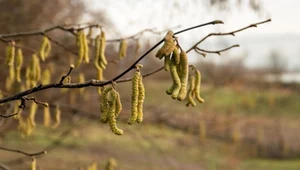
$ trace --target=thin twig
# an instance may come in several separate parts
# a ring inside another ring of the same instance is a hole
[[[28,153],[20,150],[12,149],[7,148],[3,147],[0,146],[0,150],[2,150],[12,152],[18,153],[28,156],[33,157],[31,156],[36,156],[44,154],[48,153],[46,151],[42,151],[34,153]]]
[[[211,33],[206,36],[199,41],[189,49],[187,50],[188,52],[192,50],[201,43],[209,37],[212,36],[223,36],[230,35],[235,36],[235,32],[236,33],[240,32],[249,28],[256,27],[261,24],[268,23],[266,22],[271,22],[271,19],[266,20],[261,22],[259,22],[252,24],[249,25],[240,29],[237,29],[237,30],[225,33]]]
[[[231,48],[240,47],[240,45],[236,44],[234,45],[233,45],[229,47],[219,50],[214,50],[216,51],[202,49],[198,47],[197,48],[196,46],[194,50],[198,53],[204,52],[205,53],[214,53],[220,55],[221,53],[222,52],[230,50]]]

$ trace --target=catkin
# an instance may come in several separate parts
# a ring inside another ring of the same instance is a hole
[[[51,123],[51,117],[49,105],[48,107],[44,107],[44,122],[43,122],[45,127],[49,127]]]
[[[55,122],[52,127],[54,129],[58,127],[60,125],[61,121],[61,113],[60,106],[58,105],[56,105],[55,112],[54,122]]]
[[[164,59],[164,67],[165,71],[169,71],[170,69],[170,59],[171,55],[167,56],[165,56]]]
[[[176,65],[173,57],[171,60],[170,66],[170,70],[171,76],[173,80],[173,84],[171,88],[169,89],[172,89],[172,93],[171,95],[173,99],[176,99],[179,93],[181,86],[181,84],[180,79],[178,74]]]
[[[9,68],[9,78],[11,83],[13,83],[14,82],[16,77],[15,72],[14,66],[12,65],[10,65]]]
[[[100,69],[100,56],[101,48],[100,50],[101,40],[101,36],[99,35],[97,35],[95,39],[95,53],[94,62],[94,66],[98,69]]]
[[[82,39],[84,47],[84,63],[89,63],[89,50],[88,41],[86,36],[83,32],[82,35]]]
[[[116,124],[116,104],[117,94],[114,89],[111,94],[111,97],[109,101],[108,102],[109,107],[108,114],[109,124],[111,129],[113,133],[117,135],[121,135],[123,134],[123,130],[118,128]]]
[[[108,110],[109,112],[108,105],[108,97],[109,93],[112,89],[112,87],[103,87],[102,94],[100,98],[100,107],[101,117],[100,121],[103,123],[107,123],[108,121]]]
[[[195,76],[191,76],[193,77],[190,77],[189,86],[188,94],[187,95],[188,103],[185,105],[188,107],[190,105],[194,106],[192,107],[196,106],[196,101],[195,103],[193,96],[194,98],[194,92],[193,94],[195,87]]]
[[[203,103],[204,101],[205,100],[201,98],[200,95],[201,80],[201,74],[199,70],[196,70],[195,78],[196,76],[195,82],[196,86],[195,87],[195,95],[196,99],[199,103]]]
[[[38,108],[38,105],[36,103],[32,102],[30,107],[29,120],[31,126],[34,127],[36,126],[35,120],[35,116]]]
[[[34,158],[32,158],[31,166],[30,170],[36,170],[36,159]]]
[[[180,62],[180,56],[179,49],[176,47],[173,52],[172,55],[172,56],[174,59],[176,64],[178,65]]]
[[[141,75],[139,79],[138,90],[139,91],[138,98],[138,106],[137,110],[138,108],[137,113],[138,113],[137,118],[137,123],[141,123],[143,120],[143,107],[145,96],[145,89],[142,81],[143,77]]]
[[[105,65],[107,65],[108,64],[106,59],[105,56],[106,39],[106,35],[104,31],[101,31],[101,35],[100,48],[100,61]]]
[[[115,100],[116,104],[115,117],[118,117],[122,109],[122,105],[121,100],[119,93],[114,90],[116,94],[116,99]]]
[[[105,170],[115,170],[116,169],[118,165],[116,160],[114,158],[110,158],[107,163],[105,167]]]
[[[13,42],[11,42],[6,48],[6,64],[10,66],[12,66],[14,64],[15,52],[15,45],[14,47],[15,43]]]
[[[76,43],[78,47],[78,58],[76,63],[76,67],[78,67],[82,62],[84,58],[85,53],[85,49],[83,40],[84,34],[83,30],[81,30],[77,33],[76,40],[77,42]]]
[[[176,47],[175,41],[174,41],[173,37],[174,33],[172,31],[168,31],[165,37],[164,38],[164,43],[162,47],[160,48],[156,54],[156,57],[160,59],[161,59],[165,56],[169,56],[174,50]]]
[[[131,116],[127,122],[130,125],[134,123],[135,122],[136,122],[138,114],[138,105],[139,89],[139,80],[141,76],[139,71],[137,71],[132,79],[132,91],[131,108]]]
[[[16,63],[16,71],[15,75],[16,73],[16,78],[17,82],[19,82],[20,84],[21,80],[21,70],[23,63],[23,56],[22,51],[20,48],[17,50]]]
[[[179,93],[177,97],[178,100],[181,101],[185,99],[187,93],[187,89],[188,73],[189,69],[188,68],[188,58],[185,52],[182,50],[180,54],[180,62],[177,68],[180,79],[181,85]],[[176,57],[174,57],[174,61],[176,64]]]
[[[41,82],[43,85],[48,84],[51,82],[51,74],[49,69],[45,69],[42,74],[41,78]]]
[[[127,50],[127,44],[126,40],[123,39],[120,41],[119,50],[118,56],[120,60],[124,58],[126,56]]]
[[[46,61],[45,60],[48,56],[51,50],[51,44],[48,38],[49,37],[43,36],[42,44],[41,45],[39,50],[39,54],[42,61]]]

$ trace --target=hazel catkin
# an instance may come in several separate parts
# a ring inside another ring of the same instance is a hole
[[[102,94],[100,97],[100,107],[101,117],[100,121],[103,123],[107,123],[108,121],[108,110],[109,112],[108,105],[108,95],[109,93],[112,89],[112,87],[103,87]]]
[[[15,75],[16,73],[16,78],[17,82],[21,82],[21,70],[23,63],[23,56],[22,51],[20,48],[17,50],[16,63],[16,71]]]
[[[188,58],[185,52],[183,51],[181,51],[180,56],[180,62],[177,68],[178,73],[180,78],[180,81],[181,85],[179,93],[177,97],[178,100],[181,101],[185,99],[186,98],[187,90],[188,73],[189,69],[188,68]],[[174,63],[176,63],[176,59],[174,56]]]
[[[143,79],[143,78],[141,75],[139,79],[138,89],[139,93],[138,94],[138,101],[137,116],[137,123],[141,123],[143,120],[143,106],[145,98],[145,89],[142,81]]]
[[[195,81],[195,76],[191,76],[189,82],[189,88],[187,96],[188,102],[186,105],[188,107],[190,105],[194,106],[192,107],[196,106],[196,102],[194,101],[194,97]]]
[[[123,39],[120,41],[119,50],[118,56],[120,60],[124,58],[126,56],[127,50],[127,44],[126,40]]]
[[[201,79],[201,74],[199,70],[196,70],[195,77],[196,77],[195,80],[195,96],[196,100],[200,103],[203,103],[204,101],[205,100],[201,98],[200,95]]]
[[[130,125],[134,123],[135,122],[136,122],[138,114],[138,105],[139,89],[139,80],[141,76],[139,71],[136,71],[132,79],[132,88],[131,105],[131,116],[127,122]]]

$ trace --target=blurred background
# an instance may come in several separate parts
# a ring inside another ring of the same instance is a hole
[[[43,109],[39,107],[37,117],[38,125],[33,135],[23,138],[19,134],[16,121],[12,119],[0,119],[0,146],[32,152],[47,150],[48,154],[37,158],[38,170],[85,169],[93,163],[98,163],[99,169],[103,169],[109,158],[114,158],[118,164],[118,169],[125,170],[187,169],[196,170],[263,170],[300,169],[300,118],[298,114],[300,110],[300,58],[300,26],[297,22],[300,14],[298,9],[300,2],[296,0],[283,1],[261,0],[192,0],[188,1],[172,0],[161,1],[155,0],[127,0],[118,2],[107,0],[68,0],[64,1],[54,0],[0,0],[0,34],[4,34],[45,29],[54,25],[92,23],[101,24],[109,39],[127,37],[145,29],[152,29],[162,33],[156,34],[147,31],[138,40],[141,49],[136,51],[137,41],[128,39],[127,55],[124,60],[110,63],[104,73],[105,80],[113,78],[133,63],[135,59],[149,49],[164,36],[166,29],[178,30],[214,20],[222,20],[226,24],[209,26],[183,33],[178,36],[182,48],[186,50],[210,32],[226,32],[235,30],[256,22],[272,18],[272,22],[238,33],[234,36],[211,37],[199,46],[207,50],[218,50],[238,43],[240,48],[235,48],[221,54],[208,54],[205,58],[194,52],[188,54],[190,63],[195,65],[201,72],[202,76],[201,92],[205,102],[194,107],[186,107],[184,102],[175,101],[164,92],[172,83],[169,73],[163,71],[144,79],[146,94],[144,109],[145,121],[141,124],[127,125],[126,121],[130,115],[131,82],[118,84],[117,88],[122,98],[123,110],[118,120],[118,126],[125,131],[123,136],[115,136],[106,124],[101,124],[97,88],[87,87],[82,97],[77,89],[66,90],[54,89],[38,92],[32,96],[53,106],[59,103],[62,110],[62,125],[56,129],[43,128]],[[76,62],[76,56],[52,43],[50,58],[41,65],[42,69],[51,69],[52,82],[57,82],[68,70],[69,64]],[[0,150],[0,163],[14,169],[28,169],[31,159],[18,154]],[[15,93],[5,90],[5,80],[9,72],[5,64],[5,44],[0,42],[0,71],[1,91],[5,97]],[[77,50],[74,36],[61,31],[53,31],[49,35],[72,50]],[[141,62],[144,66],[141,73],[146,73],[162,66],[164,62],[154,58],[155,50]],[[77,82],[79,73],[84,73],[86,80],[96,77],[95,69],[86,64],[72,72],[72,81]],[[32,49],[39,49],[41,42],[41,36],[19,37],[20,44]],[[109,61],[117,59],[119,42],[107,42],[106,56]],[[0,106],[1,113],[12,112],[13,102]],[[32,52],[24,49],[25,65],[29,63]],[[24,114],[29,113],[29,108],[25,108]],[[132,72],[124,76],[130,77]],[[53,117],[54,109],[50,109]]]

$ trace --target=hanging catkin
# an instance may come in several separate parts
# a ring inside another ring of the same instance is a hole
[[[139,92],[138,95],[138,104],[137,115],[138,113],[137,118],[137,123],[141,123],[143,120],[143,107],[145,96],[145,90],[142,80],[143,82],[143,77],[140,75],[138,87]]]
[[[100,107],[101,117],[100,121],[103,123],[107,123],[108,121],[108,97],[109,93],[112,89],[112,87],[103,87],[102,94],[100,97]]]
[[[179,93],[177,97],[178,100],[181,101],[185,99],[186,98],[187,90],[188,73],[189,69],[188,68],[188,58],[185,52],[182,50],[180,54],[180,61],[178,66],[177,67],[178,72],[180,79],[181,85]],[[174,57],[174,61],[176,64],[176,57]]]
[[[15,42],[13,41],[11,42],[10,42],[6,48],[6,64],[10,66],[12,66],[14,64],[15,52]]]
[[[117,115],[116,111],[117,95],[118,95],[116,91],[113,89],[111,93],[109,94],[111,94],[110,99],[108,102],[109,110],[108,109],[108,114],[109,124],[111,129],[113,133],[117,135],[121,135],[123,134],[123,130],[118,128],[116,122],[116,113]]]
[[[21,70],[23,63],[23,56],[22,51],[20,48],[17,50],[16,63],[16,71],[15,75],[16,73],[16,78],[17,82],[19,82],[20,84],[21,80]]]
[[[199,70],[196,70],[195,77],[196,77],[195,82],[196,86],[195,84],[195,95],[196,99],[199,103],[203,103],[204,101],[205,100],[200,97],[201,79],[201,74]]]
[[[51,123],[51,115],[49,105],[47,104],[44,108],[44,122],[43,122],[45,127],[49,127]]]
[[[134,77],[132,79],[132,88],[131,105],[131,116],[127,122],[130,125],[134,123],[135,122],[136,122],[138,114],[138,105],[139,89],[139,80],[141,76],[139,71],[136,71]]]
[[[195,84],[195,76],[191,76],[193,77],[190,77],[189,84],[189,88],[187,96],[188,102],[186,105],[187,107],[191,105],[194,107],[195,105],[196,107],[196,102],[194,100],[194,96],[195,92],[194,94]]]
[[[84,34],[83,30],[80,30],[77,34],[76,39],[76,43],[78,47],[78,58],[76,63],[76,67],[78,67],[82,62],[84,58],[85,54],[85,48],[83,37],[84,39]]]
[[[42,61],[46,61],[44,60],[48,57],[51,50],[51,44],[48,38],[49,37],[43,36],[43,39],[39,50],[39,54]]]
[[[120,41],[119,50],[118,56],[120,60],[124,58],[126,56],[127,50],[127,43],[125,39],[123,39]]]
[[[157,51],[156,56],[157,58],[161,59],[165,56],[169,56],[174,50],[176,47],[175,41],[174,41],[173,37],[174,33],[172,31],[168,31],[165,37],[164,38],[164,43],[162,47]]]

